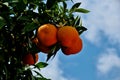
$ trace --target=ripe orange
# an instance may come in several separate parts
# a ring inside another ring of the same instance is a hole
[[[72,46],[66,47],[62,46],[62,52],[66,55],[76,54],[82,50],[82,45],[83,47],[82,40],[80,38],[76,40],[75,39],[74,44],[70,45]]]
[[[57,42],[57,36],[56,38],[57,34],[57,29],[54,25],[50,24],[45,24],[43,25],[38,28],[37,35],[38,40],[42,45],[47,46],[45,47],[51,46]]]
[[[41,52],[48,53],[50,52],[50,48],[43,45],[39,42],[37,38],[35,38],[31,41],[34,43],[35,43],[38,48]]]
[[[72,46],[74,44],[75,40],[79,38],[79,35],[76,29],[77,28],[75,28],[71,26],[63,26],[65,27],[61,27],[58,31],[57,36],[58,40],[62,46],[67,47]]]
[[[50,52],[50,48],[43,45],[39,43],[37,45],[40,51],[44,53],[49,53]]]
[[[62,52],[67,55],[73,54],[77,54],[80,50],[81,52],[82,46],[82,41],[80,37],[79,38],[79,34],[77,30],[75,30],[77,29],[71,26],[64,26],[60,28],[59,28],[57,36],[59,42],[61,46]]]
[[[33,56],[33,55],[29,53],[30,54],[25,55],[23,58],[23,63],[26,64],[32,65],[36,63],[38,60],[38,54],[35,54],[35,60]]]

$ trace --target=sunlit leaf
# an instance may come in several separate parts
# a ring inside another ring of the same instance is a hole
[[[78,12],[85,13],[89,13],[90,11],[86,9],[82,8],[77,8],[73,10],[75,11],[73,12]]]
[[[44,62],[40,62],[35,65],[36,66],[40,68],[43,68],[47,66],[48,64]]]

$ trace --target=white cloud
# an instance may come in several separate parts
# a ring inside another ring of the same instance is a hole
[[[32,72],[35,77],[36,75],[36,73],[34,71],[40,72],[41,75],[48,79],[55,80],[79,80],[72,76],[68,76],[68,74],[66,78],[64,75],[66,72],[62,70],[60,65],[61,63],[59,59],[59,55],[56,55],[54,59],[53,57],[53,59],[48,61],[48,65],[49,64],[47,67],[43,68],[41,68],[41,70],[36,69],[36,68],[31,70],[34,70]],[[41,54],[40,52],[39,57],[40,55],[38,63],[40,60],[41,62],[45,62],[46,58],[46,55],[45,54]],[[33,66],[30,66],[30,68],[33,68]],[[59,52],[61,52],[60,50]]]
[[[107,48],[106,52],[103,53],[98,59],[97,67],[98,71],[102,74],[106,74],[110,72],[112,70],[118,68],[120,68],[120,58],[117,54],[116,50],[112,48],[108,49]]]
[[[120,45],[120,37],[119,33],[120,27],[120,14],[119,16],[120,12],[119,10],[120,4],[119,6],[120,2],[119,0],[100,0],[102,1],[96,0],[72,0],[75,2],[81,1],[82,3],[81,7],[82,5],[82,7],[90,10],[91,11],[90,13],[85,15],[87,18],[83,19],[83,23],[84,21],[83,25],[87,25],[86,26],[88,29],[87,33],[86,31],[87,34],[85,35],[86,39],[87,39],[93,43],[95,44],[100,42],[99,41],[103,38],[103,36],[99,34],[102,34],[108,37],[109,40],[113,42],[110,44],[119,43]]]
[[[58,54],[53,60],[49,62],[49,65],[45,68],[41,69],[41,74],[47,78],[49,78],[53,80],[70,80],[68,79],[63,76],[63,72],[60,67],[60,65],[59,67],[60,62],[58,58]]]

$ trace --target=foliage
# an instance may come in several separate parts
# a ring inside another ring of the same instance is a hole
[[[0,80],[50,80],[43,77],[40,73],[41,72],[33,71],[40,77],[34,76],[33,77],[32,70],[33,72],[32,68],[29,68],[29,66],[22,63],[23,56],[31,52],[34,57],[35,53],[37,53],[40,51],[35,47],[37,46],[30,41],[36,36],[36,32],[39,26],[43,25],[41,24],[51,23],[57,26],[61,25],[70,25],[76,27],[79,33],[80,34],[86,30],[88,30],[82,25],[81,20],[82,19],[78,16],[75,17],[74,14],[75,12],[82,13],[88,13],[89,11],[85,9],[78,7],[82,4],[80,3],[73,3],[74,5],[70,8],[71,9],[67,8],[67,0],[23,0],[0,0]],[[58,50],[60,49],[59,44],[57,44],[52,47],[51,52],[48,56],[47,60],[48,60],[57,53]],[[32,66],[34,66],[40,70],[42,68],[46,67],[47,65],[48,64],[43,62],[39,62],[36,64]]]

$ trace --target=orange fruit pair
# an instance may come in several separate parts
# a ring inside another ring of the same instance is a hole
[[[58,28],[52,24],[45,24],[43,25],[38,28],[36,42],[38,44],[36,44],[40,50],[41,51],[45,53],[49,53],[50,51],[50,47],[58,42],[59,43],[60,43],[62,51],[63,51],[63,53],[67,55],[79,53],[77,52],[81,51],[82,47],[82,41],[80,37],[79,38],[79,34],[75,27],[69,26],[65,26]]]
[[[74,54],[76,54],[81,51],[82,47],[82,41],[80,37],[79,38],[79,34],[77,30],[75,30],[77,29],[71,26],[65,26],[63,27],[62,27],[59,29],[57,34],[58,40],[62,47],[60,48],[62,48],[62,52],[67,55]]]
[[[23,63],[26,64],[31,65],[35,64],[38,60],[38,54],[39,53],[35,54],[35,59],[31,53],[27,54],[23,57]]]

